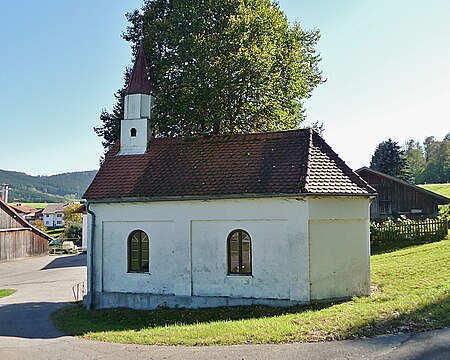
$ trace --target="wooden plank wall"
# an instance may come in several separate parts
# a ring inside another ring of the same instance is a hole
[[[19,222],[15,218],[16,215],[12,216],[0,208],[0,230],[6,230],[4,231],[0,231],[0,262],[19,258],[44,255],[48,253],[48,240],[42,237],[25,227]]]
[[[40,237],[29,230],[22,230],[18,231],[14,231],[0,232],[0,262],[20,258],[35,256],[41,256],[48,253],[48,241],[45,239]]]
[[[378,195],[371,205],[371,219],[387,218],[388,216],[405,214],[416,217],[435,217],[438,212],[437,200],[432,197],[418,191],[412,187],[399,183],[387,178],[381,177],[375,174],[365,172],[360,174],[367,182],[377,190]],[[417,214],[412,214],[411,209],[421,209],[423,213]]]

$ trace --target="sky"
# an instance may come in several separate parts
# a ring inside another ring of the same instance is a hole
[[[429,135],[441,140],[450,130],[450,0],[280,0],[279,4],[291,23],[297,20],[305,30],[317,28],[322,33],[317,48],[321,56],[320,67],[327,82],[318,86],[305,102],[307,117],[304,127],[317,120],[324,125],[324,139],[352,169],[368,166],[376,145],[389,138],[402,144],[410,139],[422,141]],[[49,175],[67,172],[97,169],[103,150],[100,139],[93,131],[93,127],[100,125],[99,114],[104,107],[110,112],[115,100],[112,94],[123,85],[123,70],[132,62],[130,46],[120,37],[128,25],[125,13],[140,7],[142,0],[79,0],[75,1],[45,0],[6,1],[0,1],[0,160],[0,169],[24,172],[31,175]]]

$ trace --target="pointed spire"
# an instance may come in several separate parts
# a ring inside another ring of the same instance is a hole
[[[152,84],[150,78],[147,65],[145,53],[142,40],[141,41],[138,50],[128,86],[125,95],[136,94],[145,94],[150,95],[154,94],[154,89]]]

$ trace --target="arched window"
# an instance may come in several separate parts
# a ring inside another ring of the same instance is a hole
[[[129,235],[128,240],[128,272],[149,272],[149,239],[147,235],[144,231],[140,230],[135,230]]]
[[[137,132],[136,128],[131,128],[130,131],[130,135],[131,137],[135,137],[137,136]]]
[[[240,230],[233,230],[228,236],[227,242],[228,260],[228,274],[235,274],[250,275],[252,272],[251,240],[250,235],[246,231],[238,229]]]

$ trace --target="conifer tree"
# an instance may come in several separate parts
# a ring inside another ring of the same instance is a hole
[[[371,159],[370,168],[381,172],[385,174],[390,175],[402,179],[406,181],[411,182],[411,175],[408,168],[408,163],[405,157],[403,152],[397,142],[393,141],[389,138],[387,141],[383,141],[377,146]]]

